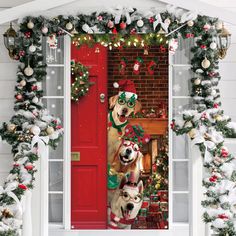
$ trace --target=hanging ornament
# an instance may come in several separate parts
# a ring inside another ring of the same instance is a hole
[[[107,24],[108,28],[110,28],[110,29],[114,27],[114,22],[110,20],[109,20]]]
[[[31,127],[30,130],[31,133],[37,136],[39,135],[41,131],[39,127],[35,125]]]
[[[153,75],[154,73],[154,71],[157,65],[157,61],[158,60],[154,59],[150,61],[147,68],[148,70],[149,75]]]
[[[25,80],[21,80],[19,83],[20,86],[23,87],[26,85],[26,81]]]
[[[100,48],[98,47],[95,48],[95,53],[100,53]]]
[[[46,129],[46,131],[48,135],[52,135],[54,132],[54,128],[50,126]]]
[[[178,47],[178,40],[173,38],[171,40],[170,38],[169,45],[169,50],[170,54],[173,54],[171,55],[175,54],[176,51]]]
[[[24,74],[29,77],[33,75],[34,71],[30,66],[29,63],[28,65],[24,70]]]
[[[18,100],[22,100],[23,98],[22,94],[18,94],[14,97]]]
[[[197,132],[198,131],[194,128],[190,130],[188,134],[191,139],[195,138]]]
[[[118,33],[116,28],[113,28],[112,32],[113,34],[117,34]]]
[[[217,48],[217,44],[214,42],[213,41],[210,45],[210,47],[213,51],[214,50]]]
[[[191,20],[187,22],[187,24],[190,28],[191,27],[194,25],[194,21]]]
[[[203,28],[206,32],[207,31],[211,28],[211,25],[207,23],[207,24],[204,25]]]
[[[206,56],[202,62],[201,61],[201,66],[205,69],[209,68],[211,64],[209,60],[208,60]]]
[[[36,95],[34,98],[33,96],[32,102],[36,104],[39,102],[39,99]]]
[[[194,81],[195,86],[196,85],[200,85],[201,83],[201,79],[200,78],[196,78]]]
[[[35,166],[31,163],[29,162],[25,165],[25,169],[29,171],[33,169],[34,167]]]
[[[70,22],[69,21],[66,25],[66,29],[70,31],[74,28],[74,25]]]
[[[44,26],[41,30],[41,31],[43,34],[47,34],[48,32],[48,27]]]
[[[27,24],[27,28],[29,29],[33,29],[34,28],[34,24],[31,19]]]
[[[164,20],[164,24],[169,25],[170,25],[171,21],[169,18],[167,18]]]
[[[29,48],[29,51],[33,53],[34,52],[36,51],[36,46],[32,44]]]
[[[125,22],[121,22],[120,25],[120,29],[125,29],[127,25],[126,24]]]
[[[142,26],[143,28],[144,23],[142,19],[141,19],[137,21],[137,26],[141,28]]]
[[[143,62],[143,59],[139,57],[138,56],[134,63],[133,69],[133,73],[137,75],[139,75],[140,71],[140,67]]]
[[[47,44],[49,48],[49,52],[47,57],[46,59],[48,63],[50,63],[54,61],[56,62],[57,60],[57,50],[56,50],[58,45],[58,41],[56,37],[56,34],[51,34],[51,35],[47,37]],[[54,53],[54,57],[53,55]]]
[[[223,27],[223,22],[222,21],[218,21],[216,24],[216,28],[217,30],[221,30]]]
[[[146,45],[144,48],[144,55],[148,55],[149,54],[148,49],[148,47]]]
[[[119,72],[122,76],[123,75],[125,74],[125,70],[127,66],[127,59],[124,57],[122,57],[122,58],[119,65]]]
[[[16,128],[16,125],[12,123],[7,125],[7,130],[11,132],[14,132]]]

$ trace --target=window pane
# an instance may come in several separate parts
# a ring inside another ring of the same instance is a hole
[[[63,162],[50,162],[49,165],[49,191],[63,191]]]
[[[183,162],[179,161],[181,162],[173,162],[173,190],[176,191],[188,191],[188,162]]]
[[[47,96],[63,96],[64,92],[64,82],[63,84],[64,78],[64,68],[60,67],[48,67],[47,69],[47,73],[46,78],[44,82],[42,88],[43,86],[44,95]]]
[[[177,98],[173,99],[173,117],[177,116],[178,115],[183,111],[189,109],[193,109],[193,99],[191,98]]]
[[[174,223],[179,222],[187,223],[188,221],[189,216],[188,215],[188,194],[174,194],[173,197],[173,221]]]
[[[190,67],[186,67],[180,66],[182,67],[173,67],[173,85],[172,90],[173,92],[173,96],[189,96],[191,92],[191,80],[190,80],[192,77],[193,76],[190,70]]]
[[[184,159],[188,158],[188,145],[187,136],[185,135],[181,135],[177,136],[174,132],[173,134],[173,139],[172,143],[173,147],[172,151],[173,153],[173,158],[176,159]]]
[[[58,145],[56,149],[55,150],[51,148],[49,148],[49,159],[63,159],[63,151],[64,153],[63,149],[64,151],[63,144],[63,138],[62,136],[61,140],[60,140]]]
[[[49,222],[56,223],[54,222],[61,223],[63,222],[63,194],[49,194]]]

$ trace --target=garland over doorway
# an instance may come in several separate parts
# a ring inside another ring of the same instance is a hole
[[[220,107],[218,84],[220,77],[218,70],[218,60],[217,46],[215,40],[222,27],[222,23],[216,19],[205,16],[196,15],[190,12],[185,12],[169,7],[167,11],[160,13],[150,12],[144,15],[135,9],[121,8],[115,10],[111,13],[103,12],[89,15],[67,16],[59,16],[49,19],[42,16],[36,17],[27,16],[22,22],[18,34],[19,42],[15,57],[20,63],[17,75],[17,80],[15,92],[15,114],[8,123],[4,123],[0,131],[0,136],[11,145],[14,158],[13,166],[5,183],[0,189],[0,235],[18,235],[22,224],[21,200],[26,191],[33,187],[35,168],[35,162],[39,157],[43,157],[42,152],[46,144],[55,147],[62,134],[62,128],[58,119],[49,115],[41,102],[42,92],[38,84],[46,75],[46,66],[43,61],[41,40],[42,36],[58,36],[68,33],[72,35],[85,34],[102,45],[111,49],[117,45],[148,47],[149,40],[140,40],[140,34],[147,34],[155,39],[162,49],[168,47],[169,51],[174,52],[177,47],[177,38],[194,38],[196,43],[192,50],[194,55],[191,62],[194,75],[192,79],[192,95],[195,102],[191,110],[184,111],[181,116],[174,119],[172,127],[177,134],[188,134],[192,140],[200,149],[208,177],[204,179],[203,184],[206,188],[206,200],[201,204],[205,207],[204,222],[210,222],[213,229],[220,235],[236,235],[233,223],[233,217],[235,213],[236,193],[235,183],[236,177],[234,158],[224,145],[224,135],[233,131],[228,124],[230,120],[223,113]],[[106,34],[115,35],[105,40],[102,36],[93,38],[91,34]],[[75,43],[81,44],[79,37],[74,39]],[[123,35],[130,35],[129,40],[123,39]]]

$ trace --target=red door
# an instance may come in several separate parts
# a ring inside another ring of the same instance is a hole
[[[71,58],[74,59],[89,67],[90,77],[90,81],[94,82],[95,84],[91,86],[88,94],[81,98],[78,103],[72,102],[71,105],[72,129],[71,127],[72,152],[77,154],[77,158],[79,153],[79,160],[71,162],[72,172],[71,178],[72,190],[72,210],[71,214],[72,220],[72,228],[79,229],[105,229],[107,220],[106,206],[107,202],[106,197],[106,185],[107,143],[107,98],[104,102],[100,100],[100,95],[105,93],[105,99],[107,96],[107,53],[106,48],[99,46],[100,52],[95,53],[95,48],[90,48],[86,46],[82,46],[79,50],[72,44],[71,51]]]

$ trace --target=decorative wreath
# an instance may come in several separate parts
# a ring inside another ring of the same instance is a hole
[[[89,73],[88,69],[84,65],[79,62],[75,62],[73,59],[71,62],[71,73],[72,79],[75,81],[72,83],[71,90],[71,99],[74,101],[78,101],[79,99],[87,94],[89,90],[89,88],[93,83],[89,81]]]

